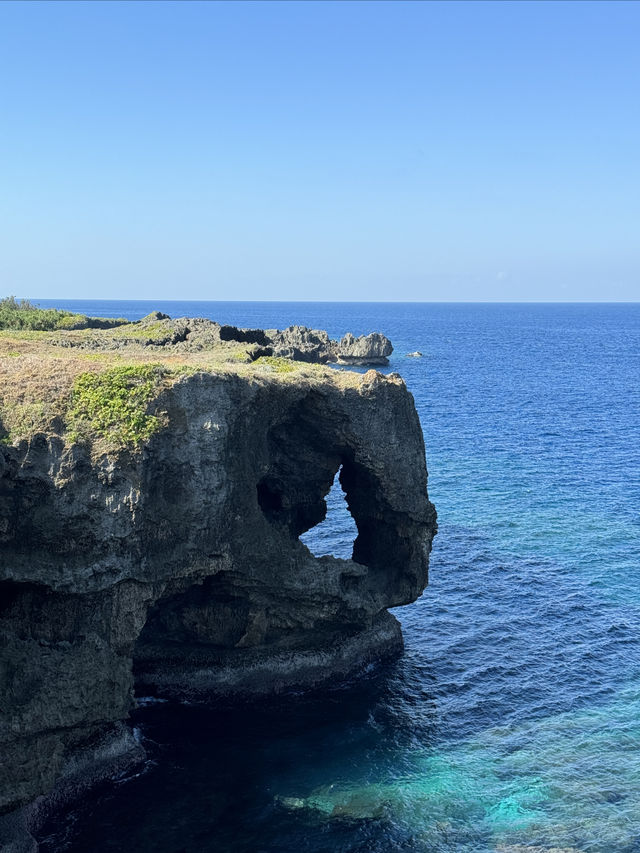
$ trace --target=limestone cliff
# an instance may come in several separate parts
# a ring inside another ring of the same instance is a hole
[[[156,426],[143,442],[115,448],[80,439],[59,415],[29,438],[0,445],[0,749],[2,756],[0,813],[10,812],[80,774],[140,754],[126,724],[137,681],[140,690],[173,697],[256,695],[320,683],[401,648],[399,625],[386,608],[414,601],[427,584],[428,559],[435,528],[435,512],[427,497],[427,475],[422,434],[411,395],[398,375],[356,374],[303,365],[284,372],[265,366],[189,367],[159,384],[145,404]],[[358,530],[351,560],[313,556],[298,537],[325,517],[325,498],[337,471]]]

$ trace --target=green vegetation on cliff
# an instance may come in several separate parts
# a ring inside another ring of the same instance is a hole
[[[127,324],[127,320],[121,318],[115,319],[92,318],[84,315],[57,309],[42,309],[27,300],[16,300],[14,296],[10,296],[0,299],[0,329],[35,331],[52,331],[91,328],[111,328]]]
[[[92,455],[140,449],[168,422],[164,409],[165,391],[195,373],[223,374],[260,383],[309,383],[330,381],[343,386],[360,382],[359,374],[333,370],[325,365],[270,355],[252,359],[257,348],[243,340],[221,338],[219,324],[196,318],[171,319],[155,311],[138,322],[98,319],[99,328],[92,327],[93,319],[63,311],[41,309],[11,297],[0,301],[0,442],[12,446],[38,435],[56,437],[69,444],[79,442],[89,447]]]
[[[6,329],[40,331],[50,331],[62,328],[69,328],[69,324],[76,315],[55,309],[41,309],[26,300],[17,300],[11,296],[0,300],[0,329]]]
[[[286,358],[271,356],[261,356],[252,363],[257,367],[265,366],[277,373],[290,373],[304,366],[310,366],[300,362],[296,362]]]
[[[159,364],[140,364],[114,367],[100,373],[83,373],[76,377],[66,418],[69,436],[72,441],[101,439],[110,446],[121,447],[135,447],[149,440],[161,423],[160,417],[147,412],[149,404],[159,391],[165,371]]]

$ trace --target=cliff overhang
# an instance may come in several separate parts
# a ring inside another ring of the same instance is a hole
[[[402,642],[399,625],[386,609],[416,600],[427,583],[429,553],[436,528],[434,509],[427,496],[427,474],[422,433],[411,395],[399,375],[359,374],[270,357],[245,364],[227,344],[179,358],[170,350],[151,365],[143,351],[117,349],[90,361],[83,350],[51,341],[36,353],[31,337],[1,343],[19,353],[3,359],[5,441],[0,446],[0,622],[2,701],[0,741],[3,756],[0,813],[9,813],[60,786],[86,777],[88,768],[139,758],[140,748],[123,724],[134,702],[134,688],[174,698],[264,695],[344,676],[370,661],[398,651]],[[298,537],[326,517],[325,499],[337,472],[358,531],[351,560],[313,556]],[[25,427],[10,406],[34,406],[43,386],[49,396]],[[22,371],[23,382],[18,403],[6,380]]]

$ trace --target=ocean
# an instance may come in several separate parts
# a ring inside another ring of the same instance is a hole
[[[295,323],[326,329],[333,337],[379,330],[391,338],[395,348],[388,370],[400,372],[414,396],[425,434],[430,494],[440,516],[428,587],[420,601],[394,612],[403,624],[406,650],[398,661],[371,669],[352,682],[312,695],[292,695],[238,709],[141,701],[133,719],[150,757],[138,774],[109,783],[47,824],[42,833],[42,853],[185,853],[388,853],[395,850],[422,853],[639,853],[640,841],[640,304],[487,304],[148,302],[43,301],[39,303],[104,316],[139,318],[153,309],[251,327],[282,328]],[[328,520],[304,537],[314,552],[349,556],[354,528],[337,485],[330,494]],[[418,349],[423,358],[405,358]]]

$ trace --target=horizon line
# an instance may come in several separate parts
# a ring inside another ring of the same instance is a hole
[[[172,303],[178,304],[188,302],[204,304],[208,303],[285,304],[382,304],[387,305],[398,304],[415,305],[419,304],[502,305],[572,305],[635,305],[640,304],[640,300],[503,300],[496,299],[478,300],[350,300],[343,299],[331,300],[310,299],[306,300],[276,299],[199,299],[187,298],[179,299],[159,297],[142,299],[103,297],[20,297],[14,297],[19,300],[56,302],[54,301],[77,302],[132,302],[153,304],[157,302]]]

